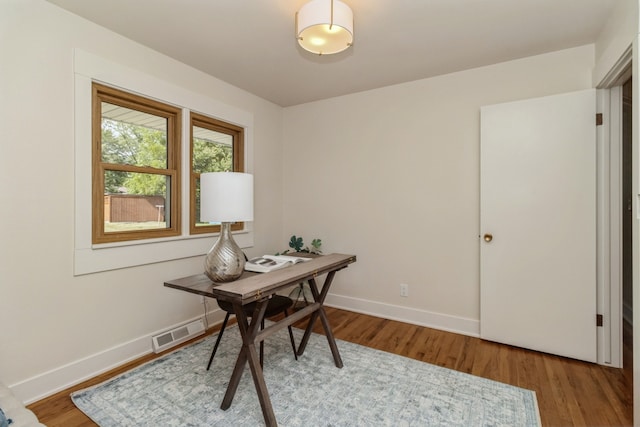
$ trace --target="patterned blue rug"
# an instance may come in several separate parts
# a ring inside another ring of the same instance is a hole
[[[336,369],[325,336],[313,334],[304,355],[295,362],[286,328],[268,339],[265,345],[265,361],[264,374],[278,424],[284,426],[541,426],[535,392],[338,340],[338,345],[344,364],[342,369]],[[210,371],[205,370],[216,335],[164,356],[96,386],[71,394],[74,404],[101,427],[144,426],[254,426],[265,425],[249,368],[245,370],[231,407],[225,412],[220,407],[241,342],[238,327],[229,327],[225,333]],[[293,328],[299,344],[302,332]]]

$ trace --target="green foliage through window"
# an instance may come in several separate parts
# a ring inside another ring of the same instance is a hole
[[[211,172],[232,171],[233,154],[232,147],[220,144],[212,143],[211,141],[194,138],[193,159],[193,171],[197,173]]]
[[[106,163],[131,165],[163,169],[167,168],[167,148],[166,131],[149,128],[134,124],[103,118],[102,123],[102,161]],[[116,173],[105,174],[105,194],[112,194],[122,193],[148,195],[166,195],[166,181],[165,176],[150,174]]]

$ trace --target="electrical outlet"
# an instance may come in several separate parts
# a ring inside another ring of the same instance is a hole
[[[407,284],[400,284],[400,296],[404,297],[408,297],[409,293],[409,285]]]

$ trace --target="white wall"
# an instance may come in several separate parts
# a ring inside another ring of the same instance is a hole
[[[338,275],[329,300],[335,305],[474,335],[479,332],[479,108],[484,105],[592,88],[592,71],[594,64],[594,45],[581,47],[307,104],[286,108],[284,122],[285,171],[289,172],[284,187],[284,233],[301,235],[308,239],[322,237],[325,251],[357,254],[358,262]],[[400,283],[410,284],[409,298],[399,297]]]
[[[164,280],[201,272],[203,257],[198,257],[75,277],[73,273],[74,235],[74,196],[73,49],[77,48],[252,114],[254,121],[254,146],[252,170],[256,180],[255,247],[247,251],[251,256],[281,246],[282,182],[281,140],[282,136],[282,112],[281,108],[119,36],[41,0],[1,0],[0,5],[0,127],[1,131],[0,178],[3,185],[0,219],[0,380],[13,388],[21,398],[29,401],[79,378],[150,350],[149,335],[202,314],[198,297],[163,287]]]

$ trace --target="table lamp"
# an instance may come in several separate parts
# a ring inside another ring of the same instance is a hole
[[[234,240],[231,231],[231,224],[235,222],[253,221],[253,176],[250,174],[234,172],[214,172],[200,174],[200,219],[204,222],[221,222],[221,228],[218,240],[206,255],[204,265],[205,274],[214,282],[229,282],[238,279],[244,270],[245,260],[244,253]]]

